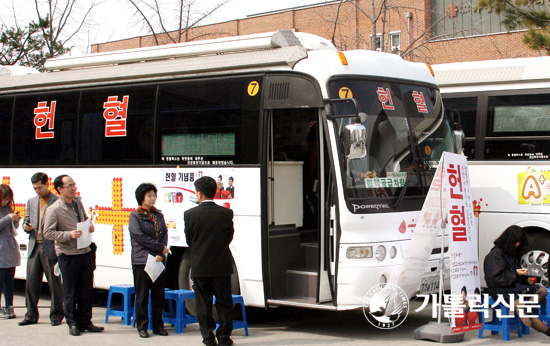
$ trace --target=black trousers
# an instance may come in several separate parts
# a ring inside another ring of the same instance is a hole
[[[38,321],[39,317],[38,305],[44,273],[46,276],[51,297],[50,318],[51,322],[61,322],[64,316],[63,309],[63,289],[60,277],[54,275],[54,268],[56,261],[49,259],[41,243],[36,243],[31,255],[27,260],[27,273],[25,291],[27,311],[25,315],[26,318],[33,321]]]
[[[216,325],[212,315],[213,296],[217,297],[215,305],[219,320],[220,325],[216,332],[216,336],[220,345],[227,345],[231,335],[233,327],[232,313],[233,307],[231,292],[231,285],[230,276],[222,277],[193,277],[193,288],[195,292],[196,308],[201,334],[203,338],[203,343],[207,345],[212,345],[215,343],[214,332]]]
[[[93,271],[92,254],[90,252],[80,255],[67,255],[61,254],[58,258],[59,266],[62,274],[64,297],[64,310],[66,322],[70,326],[75,326],[81,328],[91,323],[93,298]]]
[[[162,314],[165,301],[165,271],[160,275],[154,283],[152,281],[148,274],[144,271],[145,265],[132,265],[136,294],[136,328],[139,330],[147,330],[149,319],[148,313],[149,291],[151,295],[152,317],[152,323],[153,329],[164,329],[164,324]]]

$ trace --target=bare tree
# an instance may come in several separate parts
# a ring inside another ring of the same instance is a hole
[[[351,47],[355,47],[360,48],[361,41],[366,49],[397,53],[406,59],[413,60],[417,59],[426,60],[429,58],[429,43],[444,38],[443,36],[434,36],[433,33],[436,26],[441,24],[445,18],[444,15],[433,10],[426,10],[422,7],[417,8],[412,6],[398,6],[391,0],[342,0],[338,6],[337,13],[340,13],[340,6],[346,3],[355,7],[358,12],[368,19],[371,23],[367,30],[365,27],[359,27],[354,37],[340,35],[338,42],[335,42],[335,35],[339,27],[350,21],[340,18],[338,14],[333,18],[326,18],[326,21],[331,23],[331,31],[333,31],[333,42],[340,49]],[[409,20],[409,23],[403,23],[407,28],[406,32],[408,37],[406,45],[401,44],[399,51],[393,51],[391,42],[388,34],[389,28],[388,18],[392,12],[392,18],[400,18],[404,20]],[[414,30],[408,26],[412,17],[412,15],[417,15],[428,16],[435,19],[423,28],[418,27]],[[354,39],[358,44],[350,44]],[[326,16],[322,11],[319,16]],[[460,34],[457,32],[452,34],[455,35]],[[377,43],[378,38],[381,41]]]
[[[62,55],[66,53],[71,49],[70,44],[77,34],[88,28],[91,20],[90,13],[101,2],[97,0],[89,0],[86,7],[82,7],[82,1],[77,5],[77,0],[32,0],[37,18],[25,25],[21,24],[17,14],[18,12],[14,2],[9,5],[4,13],[0,27],[0,64],[5,65],[20,64],[41,69],[46,59]],[[11,12],[11,16],[5,16],[6,12]]]
[[[156,45],[192,41],[208,34],[195,37],[189,37],[189,30],[198,26],[224,5],[232,0],[220,0],[212,5],[210,8],[201,10],[199,0],[126,0],[135,11],[136,20],[139,25],[141,25],[148,34],[152,35]],[[212,34],[221,34],[219,33],[209,33]]]
[[[42,35],[44,39],[46,47],[47,57],[51,57],[64,54],[73,47],[66,47],[75,37],[78,34],[90,27],[92,10],[103,2],[103,0],[90,0],[85,6],[81,5],[82,1],[72,0],[34,0],[36,13],[38,17],[38,21],[45,21],[46,25],[41,26]]]

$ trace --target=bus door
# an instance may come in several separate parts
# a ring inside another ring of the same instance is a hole
[[[319,125],[319,108],[314,108],[273,109],[268,113],[267,170],[268,258],[269,277],[268,304],[273,305],[286,305],[305,306],[316,305],[332,302],[329,273],[329,266],[325,262],[326,236],[328,218],[326,218],[326,176],[320,173],[325,171],[323,158],[326,150],[322,132]]]

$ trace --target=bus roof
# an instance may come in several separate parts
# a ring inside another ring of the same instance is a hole
[[[312,75],[323,85],[330,76],[339,75],[353,75],[402,79],[433,84],[435,85],[435,81],[424,64],[409,62],[394,54],[361,50],[344,52],[349,64],[345,65],[333,44],[324,38],[306,33],[297,33],[290,30],[280,30],[275,32],[136,49],[92,54],[80,57],[64,57],[47,60],[46,67],[50,72],[24,76],[5,77],[0,84],[0,95],[16,92],[38,91],[47,88],[68,88],[93,86],[99,83],[105,85],[132,82],[144,82],[156,80],[167,80],[176,78],[234,73],[277,71],[292,71],[301,72]]]
[[[435,73],[436,80],[441,88],[451,87],[472,86],[483,86],[500,84],[519,83],[533,83],[546,81],[550,80],[550,57],[535,57],[531,58],[506,59],[442,64],[432,65]]]

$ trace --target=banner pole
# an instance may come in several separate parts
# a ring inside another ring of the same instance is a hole
[[[440,280],[438,296],[439,307],[438,318],[438,323],[441,324],[443,311],[443,302],[444,280],[444,272],[445,268],[444,261],[444,244],[445,244],[444,240],[446,232],[446,223],[445,216],[443,212],[443,207],[442,203],[443,197],[443,187],[440,190],[440,205],[439,212],[440,210],[441,230],[441,247],[440,266],[439,264],[440,272]],[[445,167],[445,155],[443,154],[441,159],[441,163],[443,168]]]
[[[441,246],[440,269],[440,281],[438,299],[439,304],[438,323],[441,323],[443,311],[443,302],[444,280],[444,272],[445,268],[444,261],[444,240],[446,227],[445,226],[445,222],[442,218],[442,235]]]

